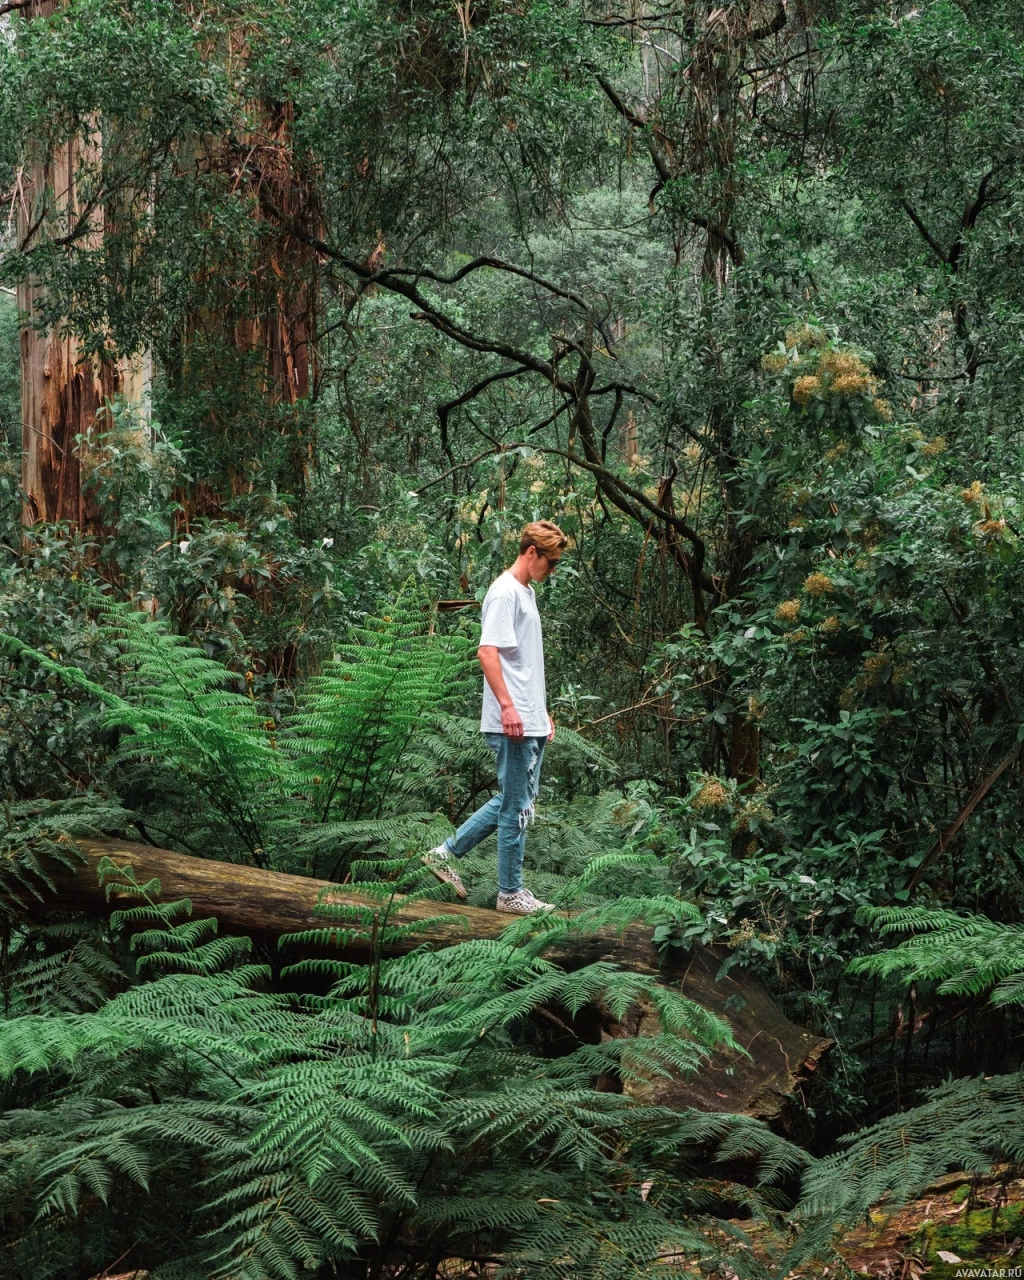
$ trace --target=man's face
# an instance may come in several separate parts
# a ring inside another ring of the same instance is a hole
[[[527,562],[530,580],[536,582],[544,582],[555,570],[561,557],[561,551],[555,552],[550,555],[540,551],[536,547],[530,546],[527,552]]]

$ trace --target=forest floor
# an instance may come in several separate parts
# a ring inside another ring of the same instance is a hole
[[[786,1280],[843,1280],[850,1275],[887,1280],[1024,1280],[1024,1179],[1011,1176],[1020,1170],[998,1169],[990,1175],[972,1180],[967,1173],[953,1173],[933,1184],[923,1196],[891,1214],[880,1207],[872,1211],[870,1221],[846,1234],[838,1250],[849,1271],[838,1267],[816,1267],[792,1273]],[[498,1268],[493,1264],[467,1270],[464,1263],[453,1262],[447,1274],[465,1280],[496,1275]],[[754,1236],[754,1252],[767,1263],[775,1249],[746,1221],[735,1225]],[[146,1271],[104,1274],[91,1280],[148,1280]]]
[[[965,1280],[971,1276],[1024,1277],[1024,1179],[1011,1177],[1014,1171],[1003,1169],[973,1181],[967,1173],[951,1174],[935,1183],[924,1196],[895,1212],[887,1213],[882,1205],[871,1212],[871,1221],[847,1234],[839,1249],[854,1274],[897,1280],[915,1280],[926,1275],[932,1280]]]
[[[975,1179],[965,1172],[951,1174],[937,1181],[920,1198],[890,1213],[881,1204],[871,1211],[870,1220],[845,1234],[837,1250],[846,1266],[800,1268],[786,1280],[842,1280],[850,1275],[888,1280],[969,1280],[984,1277],[994,1280],[1024,1280],[1024,1179],[1012,1176],[1021,1170],[1004,1168]],[[771,1245],[755,1237],[755,1252],[770,1263]],[[750,1232],[749,1222],[735,1224]]]

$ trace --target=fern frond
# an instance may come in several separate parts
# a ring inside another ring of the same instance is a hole
[[[974,997],[990,991],[993,1003],[1006,1005],[1024,1002],[1024,925],[997,923],[983,916],[924,908],[864,908],[860,919],[880,926],[882,933],[911,932],[915,935],[889,950],[856,959],[849,967],[849,972],[886,978],[897,975],[907,980],[935,980],[940,994]]]
[[[792,1216],[803,1228],[801,1239],[779,1266],[787,1270],[798,1265],[800,1260],[827,1250],[838,1227],[855,1225],[873,1206],[883,1201],[893,1208],[905,1204],[940,1175],[954,1168],[982,1174],[998,1159],[1018,1164],[1024,1157],[1024,1074],[954,1080],[933,1092],[925,1104],[888,1118],[848,1138],[843,1152],[811,1164],[804,1175],[799,1203]]]

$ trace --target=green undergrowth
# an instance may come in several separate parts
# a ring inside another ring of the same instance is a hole
[[[959,1264],[941,1259],[940,1251],[957,1255],[964,1263],[983,1264],[989,1267],[1020,1267],[1021,1241],[1024,1237],[1024,1204],[1018,1200],[995,1208],[988,1206],[969,1211],[954,1220],[925,1219],[915,1237],[915,1247],[932,1269],[930,1274],[938,1280],[956,1280]],[[1016,1183],[1016,1192],[1021,1192],[1021,1185]]]

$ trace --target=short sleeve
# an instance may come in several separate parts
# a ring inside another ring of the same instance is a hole
[[[511,649],[517,647],[517,641],[514,625],[515,602],[510,596],[498,594],[485,601],[482,616],[482,625],[480,645],[491,646],[501,649]]]

